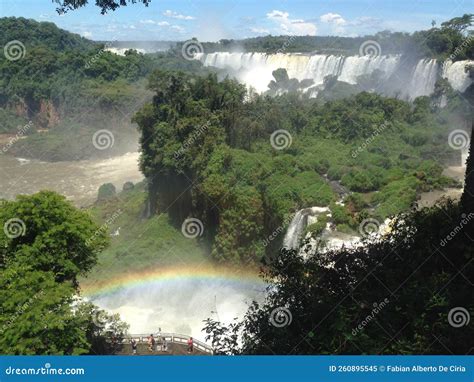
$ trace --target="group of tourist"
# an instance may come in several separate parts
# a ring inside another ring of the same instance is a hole
[[[153,334],[150,334],[147,341],[148,345],[148,351],[152,353],[158,350],[157,347],[157,342]],[[168,352],[168,344],[165,337],[160,336],[160,347],[159,351],[164,352]],[[192,337],[190,337],[187,342],[187,353],[194,353],[194,342]],[[131,342],[132,351],[133,355],[137,355],[137,341],[132,337]]]

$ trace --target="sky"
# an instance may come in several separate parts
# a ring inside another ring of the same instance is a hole
[[[148,8],[141,4],[130,5],[104,15],[100,15],[100,9],[94,5],[95,0],[89,0],[90,4],[81,9],[69,12],[61,16],[55,11],[56,6],[52,0],[0,0],[0,17],[11,16],[32,18],[38,21],[50,21],[62,28],[94,40],[144,41],[161,40],[180,41],[195,37],[202,41],[216,41],[223,38],[234,39],[267,35],[318,35],[363,36],[385,30],[409,32],[430,28],[433,19],[438,24],[451,18],[467,13],[474,13],[474,0],[305,0],[172,0],[152,0]]]

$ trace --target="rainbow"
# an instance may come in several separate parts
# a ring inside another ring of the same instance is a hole
[[[128,288],[138,288],[153,284],[159,286],[166,286],[184,281],[198,281],[220,283],[231,286],[236,286],[242,288],[254,289],[258,288],[262,290],[265,288],[265,284],[258,274],[258,270],[247,268],[241,269],[208,265],[182,266],[162,267],[155,269],[150,269],[121,274],[114,276],[105,275],[104,280],[96,281],[89,281],[87,278],[81,281],[81,294],[85,297],[92,298],[107,295],[111,295]]]

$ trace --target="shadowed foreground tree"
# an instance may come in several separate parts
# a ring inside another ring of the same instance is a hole
[[[465,185],[463,194],[461,200],[462,212],[468,214],[471,212],[474,212],[474,124],[471,130],[471,135],[469,153],[468,159],[466,163]]]
[[[128,4],[143,3],[146,7],[152,0],[95,0],[95,5],[100,7],[102,15],[110,11],[115,11],[117,8],[125,6]],[[77,9],[86,5],[89,3],[89,0],[53,0],[58,6],[57,10],[59,14],[63,14],[71,10]]]
[[[227,327],[208,318],[204,330],[219,354],[469,354],[473,350],[474,327],[468,323],[474,314],[474,303],[472,297],[474,240],[473,215],[472,172],[467,174],[465,192],[459,205],[450,200],[442,200],[435,207],[417,210],[398,216],[391,224],[391,231],[381,239],[368,241],[362,247],[321,253],[308,251],[306,260],[295,251],[282,250],[279,256],[267,267],[262,270],[263,278],[269,282],[268,297],[262,305],[254,302],[241,322],[236,321]],[[467,168],[472,170],[472,144]]]

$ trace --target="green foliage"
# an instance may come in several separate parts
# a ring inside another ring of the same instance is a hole
[[[100,186],[98,190],[98,196],[97,200],[100,201],[112,198],[116,195],[116,190],[115,186],[111,183],[105,183]]]
[[[62,197],[52,192],[43,191],[37,194],[29,196],[19,196],[16,201],[2,201],[0,207],[0,221],[4,229],[0,233],[0,350],[2,354],[42,355],[110,354],[118,350],[116,345],[119,341],[110,341],[114,338],[120,339],[126,331],[127,325],[121,322],[118,316],[108,316],[89,303],[83,303],[78,297],[79,292],[77,279],[79,275],[84,275],[96,264],[98,252],[104,248],[108,241],[108,237],[104,230],[95,225],[88,214],[75,208]]]
[[[335,182],[340,193],[341,184],[351,191],[365,194],[351,202],[346,210],[335,206],[337,225],[354,226],[362,217],[362,210],[372,208],[372,214],[383,217],[398,213],[410,207],[421,191],[442,188],[451,183],[442,176],[440,163],[419,160],[422,156],[446,152],[446,127],[441,118],[435,119],[431,108],[424,98],[418,99],[414,108],[406,102],[363,92],[345,99],[325,102],[299,97],[292,93],[274,97],[252,95],[247,98],[245,88],[231,80],[218,81],[216,76],[198,77],[179,72],[157,71],[150,78],[149,87],[156,93],[152,103],[144,106],[134,117],[141,133],[142,156],[140,164],[149,184],[149,198],[152,212],[166,211],[177,228],[189,216],[198,217],[207,228],[204,240],[210,244],[213,257],[219,261],[246,262],[256,261],[263,256],[262,238],[272,233],[290,213],[307,206],[327,206],[336,200],[332,185],[325,177]],[[271,132],[283,128],[291,135],[292,145],[282,150],[277,150],[269,143]],[[275,79],[280,82],[288,80],[285,72],[275,71]],[[428,135],[428,131],[435,136],[429,140],[411,138]]]
[[[1,120],[0,129],[0,133],[15,133],[15,132],[28,124],[28,119],[24,118],[18,116],[11,110],[0,108],[0,122]],[[29,132],[24,132],[27,133]]]
[[[129,4],[143,3],[146,7],[152,0],[102,0],[100,1],[96,1],[96,6],[100,7],[101,11],[101,14],[105,14],[110,11],[115,11],[117,8],[125,6]],[[87,0],[56,0],[57,8],[57,13],[62,14],[73,10],[78,9],[87,5],[89,1]]]
[[[137,100],[150,100],[152,95],[145,85],[145,79],[155,68],[176,69],[197,73],[206,72],[199,61],[188,61],[175,52],[158,53],[144,55],[131,50],[123,57],[107,51],[109,44],[99,44],[58,28],[53,24],[21,18],[0,18],[1,42],[3,46],[13,40],[19,40],[25,47],[25,57],[15,61],[7,60],[4,54],[0,56],[0,116],[2,120],[0,132],[16,133],[16,127],[25,125],[22,120],[33,121],[33,128],[29,130],[26,139],[16,141],[10,152],[16,156],[39,158],[50,161],[83,159],[116,155],[136,149],[132,142],[137,140],[136,130],[131,126],[130,119],[139,106]],[[92,136],[100,128],[112,131],[116,142],[109,150],[96,150],[91,143]],[[34,134],[37,129],[50,129],[40,134]]]
[[[338,229],[340,225],[351,225],[352,221],[351,216],[346,207],[335,203],[330,204],[331,215],[332,213],[332,218],[334,222],[338,227]]]
[[[449,325],[448,314],[452,308],[462,306],[472,316],[474,309],[469,278],[473,273],[472,259],[473,249],[466,226],[449,241],[445,239],[460,223],[458,206],[449,201],[431,208],[414,211],[397,218],[392,224],[392,231],[381,240],[366,243],[363,247],[334,251],[323,254],[310,251],[305,259],[294,251],[284,251],[264,270],[263,277],[270,283],[268,296],[263,304],[254,303],[249,309],[244,319],[227,326],[209,319],[204,329],[224,354],[378,354],[445,354],[448,348],[450,353],[461,355],[468,353],[472,344],[465,340],[474,335],[472,324],[456,328]],[[269,324],[275,317],[275,308],[282,309],[281,321],[288,323],[284,328]]]
[[[108,232],[112,232],[121,226],[120,235],[111,238],[110,246],[99,254],[98,263],[86,276],[80,279],[81,287],[86,291],[90,285],[95,286],[103,281],[122,274],[125,269],[130,272],[140,272],[158,267],[175,266],[177,258],[182,259],[188,264],[200,264],[210,260],[205,250],[197,245],[196,241],[185,237],[181,231],[181,227],[177,228],[173,227],[167,214],[154,215],[148,219],[144,219],[142,214],[147,195],[143,182],[135,185],[133,190],[121,193],[119,198],[94,204],[90,211],[94,221],[101,225],[108,224]]]
[[[466,39],[465,30],[472,25],[473,14],[464,14],[463,16],[454,18],[448,21],[442,23],[440,28],[432,28],[428,30],[413,33],[412,38],[412,43],[417,49],[419,56],[430,56],[444,59],[449,57],[455,60],[474,59],[474,45],[471,38],[471,40]]]
[[[24,265],[10,265],[0,271],[0,298],[2,310],[0,314],[0,353],[5,354],[23,354],[27,355],[44,354],[82,354],[87,352],[89,346],[86,340],[85,332],[81,330],[81,319],[74,314],[71,308],[75,291],[71,283],[67,282],[58,283],[53,272],[36,270]]]
[[[58,282],[69,281],[75,283],[79,274],[85,274],[96,263],[97,255],[108,243],[107,237],[91,220],[88,214],[75,208],[61,196],[53,192],[43,191],[31,196],[18,196],[17,201],[3,201],[0,210],[0,220],[4,226],[11,219],[20,219],[19,227],[21,235],[7,235],[8,229],[0,231],[0,250],[2,266],[11,261],[29,265],[44,272],[52,272]]]
[[[133,190],[135,186],[132,181],[128,181],[123,184],[122,191],[126,192],[129,191]]]
[[[323,232],[326,227],[328,220],[327,216],[323,215],[319,215],[316,222],[307,226],[306,229],[304,237],[305,237],[307,233],[310,233],[313,238],[317,237]]]

